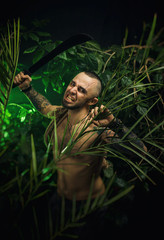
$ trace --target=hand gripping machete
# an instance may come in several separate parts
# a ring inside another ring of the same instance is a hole
[[[81,44],[91,40],[93,40],[93,38],[89,35],[82,33],[73,36],[64,41],[54,49],[46,55],[39,60],[39,61],[34,64],[27,70],[23,71],[24,73],[30,76],[40,68],[44,65],[46,64],[55,57],[68,49],[79,44]],[[18,86],[19,85],[13,84],[12,88],[14,88]]]

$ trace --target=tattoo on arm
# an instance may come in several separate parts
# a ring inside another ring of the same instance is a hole
[[[140,147],[144,149],[144,143],[139,139],[135,133],[131,131],[128,135],[127,138],[127,139],[131,141]],[[122,137],[130,130],[125,126],[123,124],[121,130],[117,131],[120,133],[118,133],[119,137]]]
[[[119,121],[116,122],[118,122],[117,126],[114,127],[116,127],[115,132],[118,137],[114,137],[112,140],[111,138],[112,142],[116,143],[116,147],[121,150],[123,150],[123,148],[121,146],[117,146],[118,145],[117,142],[121,141],[120,140],[129,130],[121,121],[120,119]],[[135,144],[139,147],[145,150],[147,150],[147,149],[143,142],[138,137],[135,133],[131,131],[127,136],[124,143],[125,144],[128,146],[132,147],[133,146],[129,143],[133,143]],[[124,148],[124,152],[128,150]],[[134,149],[134,146],[133,147]]]
[[[36,91],[32,88],[26,93],[27,96],[30,100],[37,110],[44,114],[44,110],[50,105],[51,105],[49,101],[43,96]]]

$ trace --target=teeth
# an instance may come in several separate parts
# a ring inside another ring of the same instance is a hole
[[[74,99],[69,96],[66,97],[72,101],[74,101]]]

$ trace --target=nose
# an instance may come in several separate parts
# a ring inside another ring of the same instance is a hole
[[[68,91],[73,95],[75,95],[77,91],[77,87],[75,86],[74,86]]]

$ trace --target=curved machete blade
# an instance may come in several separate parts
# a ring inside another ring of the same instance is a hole
[[[40,68],[44,65],[46,64],[55,57],[61,53],[65,51],[70,48],[79,44],[89,41],[94,39],[89,35],[82,33],[73,36],[64,41],[54,49],[46,55],[39,60],[39,61],[32,65],[29,69],[24,71],[24,73],[29,75],[30,76]],[[14,88],[19,85],[17,85],[13,83],[13,87],[11,88]]]

